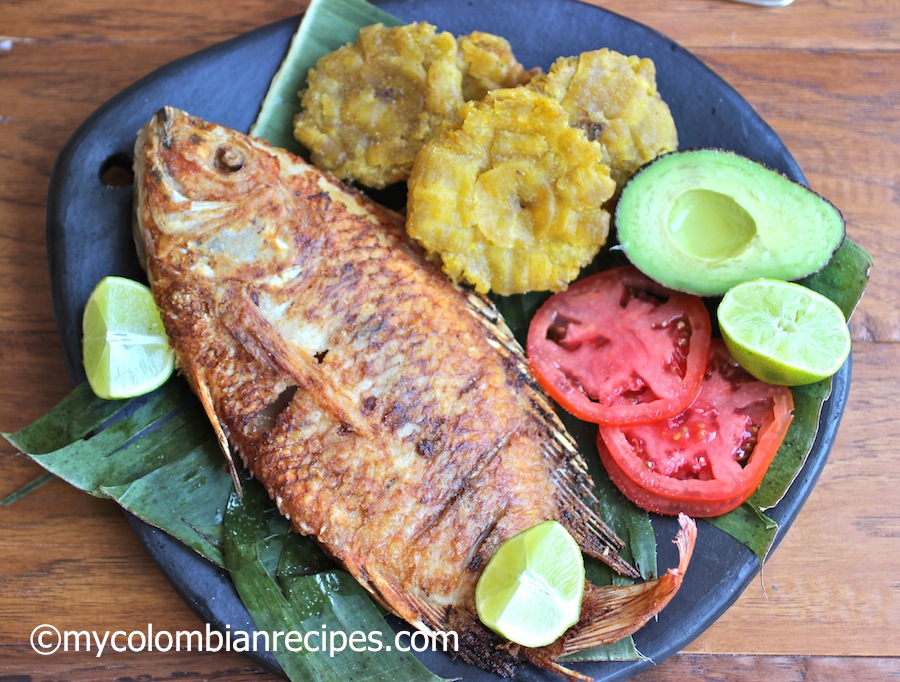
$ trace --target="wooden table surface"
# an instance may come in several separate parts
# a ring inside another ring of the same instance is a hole
[[[900,268],[897,221],[900,198],[900,5],[894,0],[798,0],[788,8],[762,9],[720,0],[605,0],[602,6],[654,27],[688,48],[734,86],[753,105],[788,145],[814,189],[831,199],[845,214],[850,237],[873,254],[876,263],[868,290],[853,319],[853,377],[849,403],[827,467],[787,537],[767,563],[764,573],[710,629],[675,656],[637,677],[641,680],[900,680],[900,518],[897,501],[900,467],[895,429],[900,398]],[[0,0],[0,431],[16,430],[42,414],[71,389],[51,306],[45,235],[47,185],[57,154],[81,122],[107,99],[159,65],[264,24],[297,14],[305,4],[286,0],[157,0],[149,4],[115,0]],[[90,653],[38,656],[29,647],[29,634],[41,622],[72,630],[191,630],[201,623],[162,576],[112,502],[96,500],[56,480],[0,511],[0,679],[111,680],[259,680],[271,677],[240,654]],[[40,475],[40,470],[4,442],[0,446],[0,498]]]

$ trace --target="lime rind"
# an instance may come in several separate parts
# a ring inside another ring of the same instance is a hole
[[[160,316],[149,288],[138,282],[119,277],[106,277],[100,281],[88,299],[83,318],[83,361],[89,385],[98,397],[109,399],[129,398],[145,394],[161,386],[174,371],[175,359]]]
[[[553,642],[579,620],[585,577],[583,558],[580,549],[574,539],[562,525],[555,521],[546,521],[523,531],[504,542],[488,563],[476,587],[476,607],[479,617],[485,625],[512,642],[529,647],[545,646]]]
[[[840,309],[826,297],[796,283],[770,279],[757,279],[735,286],[726,293],[717,311],[722,336],[729,351],[738,363],[757,378],[770,383],[786,385],[802,385],[826,379],[838,371],[850,354],[851,340],[846,320]]]

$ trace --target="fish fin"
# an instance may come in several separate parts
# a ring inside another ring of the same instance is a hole
[[[521,649],[522,656],[535,666],[548,671],[562,678],[571,682],[594,682],[594,677],[584,675],[563,665],[554,659],[544,656],[530,656],[525,649]]]
[[[351,430],[358,435],[371,438],[376,436],[371,424],[361,416],[351,401],[318,366],[318,361],[307,351],[294,345],[290,346],[279,331],[260,313],[259,309],[245,292],[240,292],[237,305],[238,313],[237,318],[224,321],[231,332],[244,348],[262,362],[290,376],[302,390],[315,398],[322,408],[333,415],[347,430]]]
[[[400,617],[417,627],[426,630],[443,629],[442,624],[446,623],[446,611],[432,602],[398,586],[396,582],[379,574],[373,574],[363,573],[365,581],[379,600]]]
[[[516,652],[520,647],[509,642],[484,626],[475,614],[463,608],[437,605],[429,599],[418,596],[402,588],[383,576],[359,571],[362,575],[355,576],[371,592],[377,601],[421,631],[433,635],[437,632],[450,634],[455,633],[455,651],[449,652],[467,662],[504,677],[510,677],[515,671],[517,663]],[[354,568],[348,567],[352,574]]]
[[[583,460],[575,445],[566,438],[561,437],[554,440],[550,447],[555,451],[544,455],[552,462],[564,462],[569,465],[558,466],[550,472],[560,513],[560,521],[572,535],[585,553],[607,564],[619,574],[636,579],[641,577],[639,571],[620,556],[618,550],[624,546],[623,542],[601,518],[591,503],[597,504],[588,476],[580,471]]]
[[[242,484],[230,445],[221,423],[216,413],[208,386],[201,377],[194,375],[191,382],[203,408],[213,428],[219,446],[225,458],[227,467],[232,478],[235,489],[240,500],[243,494]]]
[[[467,298],[469,311],[483,326],[506,361],[509,369],[523,386],[523,393],[529,403],[529,413],[552,438],[548,439],[543,454],[552,479],[556,500],[560,510],[560,520],[573,535],[584,552],[608,565],[618,573],[636,579],[641,577],[639,572],[617,554],[625,544],[602,519],[591,505],[597,503],[587,465],[574,440],[561,421],[550,399],[533,378],[527,357],[502,317],[490,301],[472,291]]]
[[[548,660],[555,661],[561,657],[614,642],[634,633],[660,612],[671,600],[680,588],[692,554],[696,539],[696,525],[694,521],[682,513],[678,518],[680,528],[674,541],[679,551],[678,566],[668,570],[665,575],[647,582],[629,585],[596,586],[589,583],[583,598],[581,618],[577,624],[571,628],[555,643],[543,648],[523,650],[521,655],[540,667],[548,667]]]
[[[523,648],[506,640],[484,626],[474,613],[464,609],[456,608],[449,615],[447,630],[457,633],[458,645],[457,655],[464,661],[502,677],[512,677],[519,663],[518,654]]]

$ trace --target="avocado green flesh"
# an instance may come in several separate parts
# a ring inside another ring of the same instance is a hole
[[[645,166],[624,187],[615,212],[619,243],[631,261],[647,275],[668,287],[702,295],[720,295],[738,283],[760,277],[796,280],[823,268],[844,239],[844,220],[834,206],[805,187],[745,157],[721,150],[705,149],[670,153]]]
[[[753,217],[728,195],[705,189],[688,190],[674,199],[668,222],[668,228],[672,240],[685,254],[701,259],[714,261],[736,256],[751,242],[756,234],[756,225]]]

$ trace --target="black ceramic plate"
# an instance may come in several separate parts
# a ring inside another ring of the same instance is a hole
[[[104,105],[81,126],[58,158],[48,199],[48,246],[55,309],[71,375],[76,382],[84,379],[80,359],[80,321],[85,301],[98,280],[111,273],[143,280],[131,240],[131,188],[103,183],[105,169],[130,166],[135,133],[161,105],[170,104],[207,119],[241,130],[249,129],[270,80],[282,60],[298,19],[272,24],[183,59],[154,72]],[[682,147],[717,146],[740,152],[803,182],[801,171],[775,133],[734,90],[690,54],[664,36],[620,16],[571,0],[386,0],[380,5],[403,20],[425,20],[458,35],[477,29],[507,36],[518,58],[527,66],[539,65],[546,70],[556,57],[604,47],[651,58],[656,62],[659,89],[673,111]],[[599,680],[622,680],[678,651],[708,627],[740,594],[758,572],[756,555],[713,527],[702,523],[694,558],[681,591],[660,616],[634,637],[646,661],[578,664],[574,666]],[[137,535],[183,598],[205,620],[223,630],[252,630],[253,626],[226,574],[161,532],[129,517]],[[846,401],[850,377],[849,363],[835,377],[832,397],[825,403],[813,452],[787,495],[770,514],[780,524],[779,541],[797,514],[827,459]],[[435,653],[422,659],[438,674],[470,680],[492,680],[493,676]],[[661,568],[676,565],[673,519],[655,518]],[[546,674],[523,665],[519,680],[549,679]],[[263,654],[257,660],[277,671],[276,662]]]

